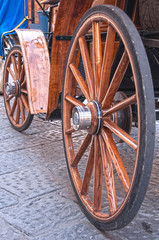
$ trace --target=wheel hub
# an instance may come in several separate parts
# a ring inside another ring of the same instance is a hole
[[[6,94],[9,98],[10,95],[19,96],[20,94],[20,85],[19,81],[16,81],[12,82],[8,82],[6,88]]]
[[[102,122],[102,114],[100,106],[96,101],[91,101],[93,102],[90,102],[85,106],[84,107],[80,106],[75,106],[72,111],[72,115],[73,125],[74,130],[88,130],[89,133],[93,135],[97,134],[100,130]]]
[[[89,129],[91,125],[91,121],[92,115],[90,109],[86,106],[87,107],[76,106],[73,108],[72,115],[73,123],[73,127],[75,130],[88,129]]]

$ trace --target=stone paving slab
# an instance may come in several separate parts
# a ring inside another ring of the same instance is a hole
[[[9,207],[18,203],[18,199],[17,196],[13,195],[15,194],[8,191],[4,188],[4,190],[1,186],[0,193],[0,209],[2,209],[8,207]]]
[[[21,231],[20,233],[19,230],[17,230],[14,228],[9,224],[2,219],[0,217],[0,239],[3,240],[26,240],[26,238],[25,233],[24,235]]]
[[[36,165],[31,167],[24,167],[26,168],[19,170],[21,171],[16,171],[12,173],[6,174],[0,176],[1,187],[2,189],[6,189],[6,191],[11,192],[18,197],[26,200],[32,198],[49,193],[58,189],[61,188],[60,184],[55,184],[54,179],[51,173],[44,166]]]
[[[13,152],[5,152],[0,155],[0,175],[6,174],[9,173],[16,171],[21,168],[24,168],[28,166],[30,166],[35,163],[34,162],[32,158],[32,153],[29,149],[29,152],[28,150],[26,155],[26,151],[27,150],[20,150],[22,151],[16,150],[18,151],[14,151],[14,155]],[[40,157],[40,156],[37,152],[37,154],[36,158]],[[7,162],[6,160],[7,158]]]
[[[81,222],[84,218],[83,213],[78,209],[75,203],[70,200],[53,193],[51,193],[44,196],[36,198],[23,204],[18,204],[10,209],[9,213],[7,208],[1,211],[5,220],[11,225],[23,232],[28,236],[35,237],[40,235],[45,234],[51,233],[53,229],[59,229],[57,230],[63,229],[67,226],[72,225],[76,220],[80,219]]]
[[[149,186],[145,199],[139,212],[133,221],[126,227],[120,230],[109,232],[100,231],[93,226],[87,219],[81,211],[78,204],[70,182],[66,166],[63,148],[61,128],[61,121],[49,122],[44,122],[35,117],[29,129],[23,133],[19,133],[12,129],[6,116],[2,97],[0,97],[0,124],[1,128],[0,141],[0,240],[73,240],[75,239],[80,240],[85,239],[102,240],[106,239],[111,240],[129,240],[146,239],[150,240],[159,239],[159,145],[159,124],[156,125],[156,145],[153,169]]]

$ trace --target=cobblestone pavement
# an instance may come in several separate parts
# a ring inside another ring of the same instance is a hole
[[[63,150],[61,127],[61,123],[58,121],[53,122],[52,124],[35,118],[29,129],[22,133],[19,133],[12,129],[6,116],[2,96],[0,98],[0,192],[0,240],[59,240],[66,239],[70,240],[91,239],[101,240],[106,239],[110,240],[141,239],[159,239],[159,150],[159,124],[157,124],[156,139],[156,145],[154,163],[150,184],[145,199],[139,212],[133,221],[128,226],[123,229],[110,232],[104,232],[97,229],[88,221],[81,211],[74,195],[68,175]]]

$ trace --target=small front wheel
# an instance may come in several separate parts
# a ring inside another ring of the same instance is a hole
[[[113,230],[123,227],[129,223],[137,213],[145,195],[149,180],[152,166],[155,134],[155,118],[154,97],[152,81],[148,60],[140,37],[134,25],[125,13],[114,6],[100,5],[91,9],[83,16],[76,29],[71,41],[66,63],[63,86],[63,135],[65,152],[68,169],[71,181],[78,200],[85,214],[92,223],[97,227],[104,230]]]
[[[4,101],[7,115],[10,122],[13,128],[18,131],[23,131],[27,129],[30,125],[32,121],[33,117],[30,112],[29,108],[28,97],[27,85],[26,80],[25,71],[22,53],[20,47],[18,46],[14,46],[10,51],[6,59],[4,70],[3,86],[4,88]]]

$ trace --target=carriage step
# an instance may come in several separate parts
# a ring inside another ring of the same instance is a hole
[[[38,113],[36,116],[40,119],[45,120],[46,120],[46,113]]]

